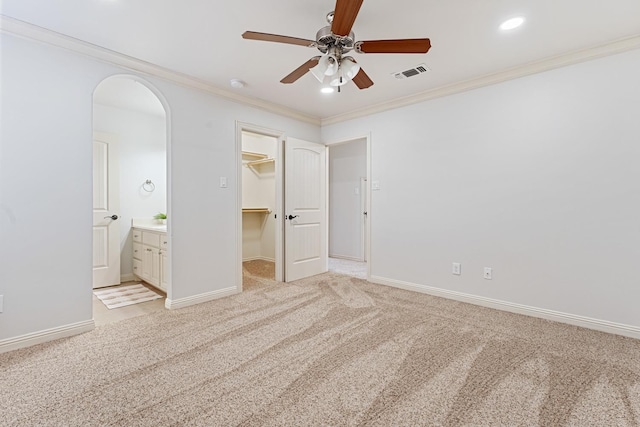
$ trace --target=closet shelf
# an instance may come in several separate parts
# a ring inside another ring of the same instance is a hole
[[[269,156],[268,155],[261,153],[252,152],[246,151],[242,151],[243,158],[244,157],[246,157],[255,159],[260,160],[265,159]]]
[[[268,208],[243,208],[242,211],[244,213],[261,213],[270,214],[271,212],[272,211]]]
[[[270,163],[275,161],[275,159],[273,158],[265,158],[261,159],[247,162],[247,167],[253,167],[253,166],[265,164]]]

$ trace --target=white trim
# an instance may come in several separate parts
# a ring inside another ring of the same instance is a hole
[[[91,331],[95,328],[95,323],[93,319],[84,321],[44,330],[2,340],[0,340],[0,353],[11,351],[55,340],[72,336]]]
[[[354,119],[398,108],[487,86],[526,76],[620,53],[640,48],[640,34],[604,44],[532,62],[495,73],[448,85],[439,87],[412,95],[394,100],[373,105],[369,107],[321,119],[321,127]]]
[[[170,309],[178,309],[202,303],[221,298],[237,294],[239,291],[236,286],[234,286],[225,288],[192,296],[176,299],[171,299],[167,298],[165,301],[165,308]]]
[[[329,254],[328,257],[331,258],[347,260],[352,261],[360,262],[364,262],[364,259],[362,258],[353,257],[349,256],[337,255],[333,254]]]
[[[275,259],[273,258],[261,256],[257,256],[255,257],[251,257],[243,258],[242,261],[244,262],[248,261],[261,260],[269,262],[274,262],[275,264]]]
[[[597,319],[551,310],[514,303],[453,291],[380,277],[372,276],[369,280],[374,283],[422,293],[490,308],[558,322],[633,338],[640,339],[640,327]]]
[[[241,95],[234,92],[222,89],[202,80],[129,56],[71,37],[22,21],[2,15],[0,15],[0,31],[20,37],[41,42],[64,49],[135,72],[153,76],[184,86],[209,93],[237,102],[297,120],[315,125],[320,125],[320,119],[283,106],[256,98]]]

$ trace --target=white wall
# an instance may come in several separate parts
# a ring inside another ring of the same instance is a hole
[[[133,274],[132,263],[131,218],[151,218],[159,212],[166,213],[166,171],[167,167],[166,152],[166,121],[164,117],[93,103],[93,118],[94,130],[115,134],[118,138],[120,197],[119,225],[120,231],[121,275],[125,276]],[[155,190],[151,192],[144,191],[141,186],[148,178],[155,184]]]
[[[361,207],[360,178],[366,178],[366,139],[360,139],[343,144],[333,145],[329,148],[329,256],[364,260],[364,248],[362,242],[363,208]]]
[[[21,336],[32,336],[44,330],[92,320],[91,270],[92,136],[92,92],[105,77],[126,71],[88,57],[3,33],[1,70],[2,102],[0,138],[0,295],[4,295],[4,312],[0,314],[0,344]],[[237,171],[235,152],[236,120],[285,131],[289,135],[309,140],[320,140],[318,127],[230,101],[155,78],[148,78],[166,100],[170,111],[169,175],[171,180],[168,196],[169,229],[171,250],[171,286],[168,297],[177,300],[206,295],[238,286],[236,273]],[[228,177],[228,188],[218,187],[219,176]]]
[[[638,115],[640,100],[640,51],[636,50],[342,123],[322,127],[323,141],[340,141],[372,131],[372,180],[380,182],[380,190],[371,192],[371,272],[376,280],[386,279],[447,290],[586,317],[640,327],[640,165],[640,121]],[[452,261],[462,262],[462,276],[451,275]],[[493,267],[493,281],[482,280],[484,266]]]
[[[242,217],[243,223],[243,260],[260,259],[275,261],[275,223],[274,214],[250,213],[244,213]],[[269,163],[255,166],[255,170],[246,166],[247,161],[254,159],[244,159],[242,173],[242,206],[246,208],[268,208],[273,212],[276,206],[275,163]],[[246,132],[242,132],[242,150],[250,152],[265,154],[270,158],[275,158],[277,153],[277,138]]]

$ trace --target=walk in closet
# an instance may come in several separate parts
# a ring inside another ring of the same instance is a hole
[[[275,222],[274,213],[276,201],[275,159],[277,152],[277,138],[246,132],[242,132],[242,208],[243,240],[242,256],[243,262],[258,260],[275,263]]]

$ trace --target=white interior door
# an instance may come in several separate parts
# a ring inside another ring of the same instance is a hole
[[[120,242],[118,221],[119,211],[118,173],[117,141],[113,135],[99,133],[95,132],[93,142],[93,288],[97,288],[120,284]]]
[[[326,146],[292,138],[287,138],[285,145],[285,208],[284,212],[285,232],[285,278],[287,282],[322,273],[327,271],[326,168]]]

